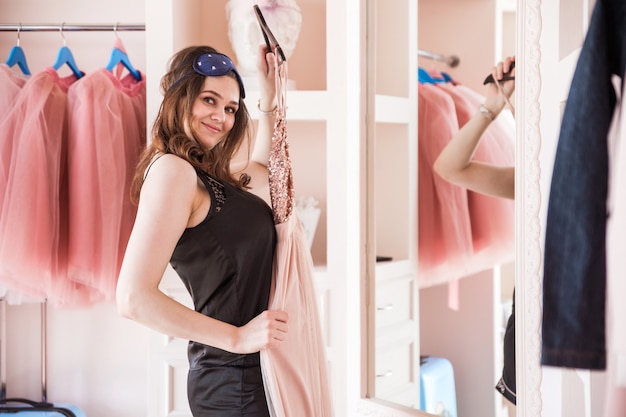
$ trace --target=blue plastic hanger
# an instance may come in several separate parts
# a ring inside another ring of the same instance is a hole
[[[63,33],[63,23],[60,28],[61,34],[63,38],[63,45],[60,49],[55,62],[52,67],[57,70],[65,64],[71,69],[73,73],[77,78],[81,78],[83,76],[83,72],[79,69],[75,61],[72,53],[70,49],[66,46],[66,42]]]
[[[446,80],[444,79],[440,79],[432,77],[427,71],[420,67],[418,67],[418,82],[420,83],[433,84],[437,83],[446,82]]]
[[[132,75],[137,81],[141,81],[142,78],[140,73],[133,66],[130,62],[127,54],[119,49],[114,48],[111,55],[110,60],[106,68],[108,71],[112,71],[117,65],[121,63]]]
[[[24,75],[31,75],[30,71],[28,67],[25,55],[23,49],[19,46],[14,46],[11,50],[8,56],[6,63],[10,67],[15,65],[19,65],[18,66]]]
[[[56,61],[53,65],[53,69],[57,70],[66,63],[77,78],[81,78],[83,75],[82,71],[79,70],[72,53],[70,49],[66,46],[62,46],[58,53]]]
[[[107,71],[112,71],[117,65],[121,63],[137,81],[141,81],[142,77],[140,72],[133,67],[123,45],[121,38],[117,37],[116,42],[112,51],[109,62],[106,67]],[[114,30],[117,36],[117,24]]]
[[[20,39],[21,23],[17,33],[17,44],[10,51],[6,63],[10,67],[17,65],[24,75],[31,75],[30,71],[28,67],[26,57],[24,52],[20,45]]]
[[[441,73],[444,81],[448,82],[455,83],[454,79],[448,73],[444,72]]]

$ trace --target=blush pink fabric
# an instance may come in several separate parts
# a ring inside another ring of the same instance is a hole
[[[315,289],[313,263],[306,234],[296,212],[291,164],[288,147],[285,114],[285,98],[286,63],[279,67],[277,79],[278,108],[268,163],[271,202],[277,237],[274,259],[273,277],[269,303],[269,310],[279,309],[288,312],[289,317],[287,338],[276,348],[260,350],[261,366],[269,411],[272,417],[333,417],[333,409],[330,382],[327,375],[327,364]]]
[[[0,283],[29,297],[47,297],[55,304],[81,304],[88,295],[84,288],[68,283],[65,275],[67,216],[67,175],[65,161],[67,118],[67,90],[76,80],[76,76],[60,77],[54,69],[48,68],[32,76],[23,87],[9,113],[0,125],[0,137],[9,138],[10,144],[4,143],[2,151],[9,147],[11,155],[0,220]]]
[[[471,260],[470,271],[475,272],[490,268],[496,265],[512,261],[514,257],[515,245],[515,208],[513,200],[489,196],[468,190],[468,204],[472,231],[473,253]],[[474,155],[475,160],[499,166],[515,166],[515,128],[506,119],[507,114],[503,112],[486,130]],[[486,98],[466,86],[442,83],[436,85],[450,96],[454,102],[459,128],[466,124],[476,112],[478,108]]]
[[[419,182],[418,205],[419,212],[418,251],[419,287],[424,287],[453,282],[458,279],[512,260],[514,256],[514,201],[483,195],[451,184],[439,177],[433,170],[433,164],[439,154],[458,131],[476,112],[484,97],[465,86],[451,83],[419,84],[418,89],[418,113]],[[483,136],[474,156],[476,160],[502,166],[513,166],[515,162],[514,153],[514,123],[503,114],[492,123]]]
[[[469,274],[469,266],[473,252],[473,242],[467,191],[444,180],[433,171],[433,163],[448,142],[459,129],[453,99],[447,94],[432,84],[419,84],[418,89],[418,207],[418,256],[419,286],[422,288],[447,282]]]
[[[320,320],[313,278],[313,266],[304,230],[295,211],[286,222],[276,225],[278,239],[275,256],[274,285],[270,301],[269,309],[280,309],[289,312],[289,330],[286,340],[277,348],[261,351],[261,363],[271,417],[309,416],[332,417],[333,413],[324,342],[321,331]]]
[[[0,63],[0,90],[3,94],[0,94],[0,120],[5,117],[12,106],[17,95],[28,79],[30,77],[14,71],[4,63]]]
[[[0,91],[3,91],[0,95],[0,126],[2,125],[2,121],[11,113],[11,109],[18,94],[29,77],[12,70],[9,66],[4,63],[0,63]],[[4,136],[0,136],[0,218],[7,181],[7,177],[10,164],[12,141],[10,137]],[[20,304],[23,298],[21,294],[4,286],[0,283],[0,297],[6,299],[11,304]]]
[[[71,116],[68,133],[68,180],[69,194],[68,279],[91,288],[97,293],[97,300],[113,300],[120,266],[136,213],[136,208],[130,201],[130,185],[139,156],[145,146],[146,139],[145,76],[138,82],[129,74],[120,78],[105,69],[100,69],[82,78],[68,90],[68,111]]]
[[[0,117],[0,294],[11,294],[10,303],[17,304],[22,299],[46,299],[53,305],[79,307],[88,307],[97,302],[112,299],[121,258],[134,220],[135,210],[129,199],[129,186],[139,154],[146,143],[145,81],[137,82],[129,75],[122,78],[103,69],[78,79],[73,75],[62,77],[51,67],[32,76],[18,89],[21,80],[0,66],[0,84],[8,86],[0,104],[7,107]],[[6,96],[13,93],[11,101]]]
[[[18,94],[26,82],[27,78],[15,72],[4,63],[0,63],[0,91],[3,91],[0,95],[0,122],[4,129],[11,129],[6,125],[12,122],[2,122],[8,117],[16,117],[11,110]],[[0,211],[2,208],[2,202],[6,189],[9,167],[12,154],[13,138],[7,134],[0,136]]]

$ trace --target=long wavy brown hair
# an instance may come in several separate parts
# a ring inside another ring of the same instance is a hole
[[[191,130],[192,138],[184,130],[191,116],[192,107],[202,88],[206,76],[195,72],[192,65],[198,55],[219,52],[209,46],[190,46],[176,53],[170,60],[167,73],[162,77],[160,87],[164,97],[152,129],[150,142],[140,157],[131,185],[131,199],[136,205],[138,201],[146,170],[156,155],[170,153],[185,159],[193,166],[219,179],[233,184],[243,189],[247,187],[250,178],[244,175],[236,179],[231,172],[230,165],[232,159],[246,140],[250,144],[251,134],[250,115],[241,96],[233,127],[226,137],[217,145],[211,149],[206,148],[197,139],[195,133]],[[236,80],[236,74],[228,74]]]

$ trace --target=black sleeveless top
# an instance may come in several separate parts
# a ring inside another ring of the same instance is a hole
[[[178,242],[171,258],[170,263],[182,280],[193,300],[196,311],[219,320],[238,326],[244,325],[268,307],[276,235],[271,208],[260,197],[198,171],[198,175],[211,196],[211,206],[205,219],[196,226],[185,230]],[[235,354],[190,340],[188,351],[190,369],[225,366],[247,366],[259,363],[258,353],[250,355]]]

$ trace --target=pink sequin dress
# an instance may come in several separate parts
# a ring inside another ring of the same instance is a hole
[[[261,366],[269,411],[272,417],[333,417],[333,410],[330,383],[327,372],[327,364],[314,283],[313,264],[305,232],[294,208],[294,195],[292,174],[288,148],[285,115],[285,91],[281,88],[285,79],[286,63],[282,63],[278,79],[279,89],[279,103],[268,168],[270,176],[270,193],[277,236],[277,244],[275,249],[273,278],[268,309],[285,309],[289,314],[289,330],[286,340],[277,347],[260,351]]]

